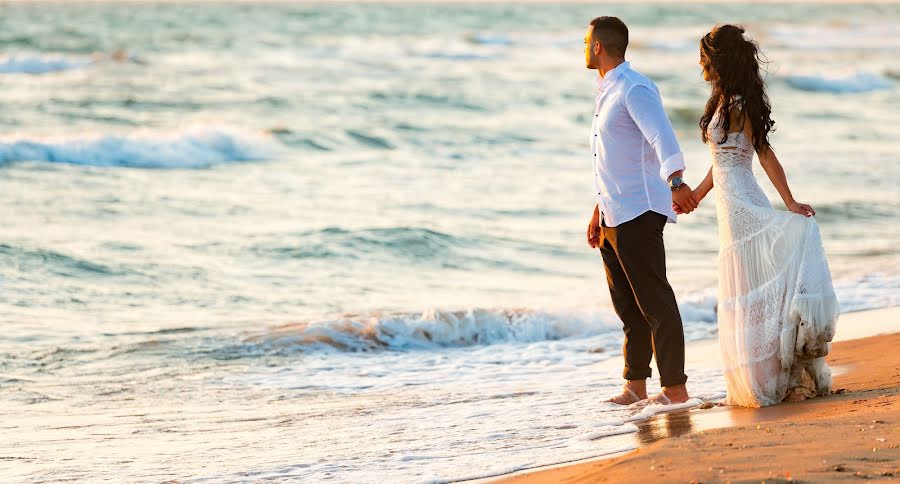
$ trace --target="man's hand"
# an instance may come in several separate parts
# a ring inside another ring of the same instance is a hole
[[[672,192],[673,208],[679,214],[687,214],[692,212],[699,204],[700,200],[687,184],[682,184],[679,189]]]
[[[702,192],[702,191],[699,187],[692,190],[693,197],[696,202],[698,207],[700,202],[702,201],[706,194]],[[681,215],[685,213],[680,206],[673,202],[672,207],[676,214]]]
[[[598,206],[595,205],[594,211],[587,228],[587,242],[592,249],[599,247],[599,238],[601,229],[600,224],[600,218]]]

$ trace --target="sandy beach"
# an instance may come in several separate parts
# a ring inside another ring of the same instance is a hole
[[[833,394],[829,397],[761,409],[727,408],[697,409],[660,415],[643,423],[639,435],[646,446],[617,458],[582,463],[516,475],[503,481],[516,483],[665,482],[843,482],[849,479],[869,479],[877,481],[900,479],[900,351],[900,333],[896,332],[900,308],[852,313],[842,316],[838,329],[847,328],[847,335],[877,334],[857,339],[838,338],[828,359],[834,373]]]

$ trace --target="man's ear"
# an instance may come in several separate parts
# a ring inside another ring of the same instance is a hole
[[[600,42],[596,40],[594,40],[592,46],[593,44],[593,53],[595,56],[599,56],[599,55],[602,50],[602,46]]]

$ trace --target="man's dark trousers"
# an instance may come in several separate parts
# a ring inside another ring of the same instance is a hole
[[[607,227],[604,222],[601,229],[600,248],[606,271],[611,298],[616,312],[624,324],[625,341],[624,346],[625,365],[624,378],[628,380],[641,380],[651,377],[650,361],[655,352],[662,387],[685,384],[687,378],[684,372],[685,351],[682,321],[673,291],[667,280],[663,231],[668,217],[652,211],[648,211],[634,219],[614,227]]]

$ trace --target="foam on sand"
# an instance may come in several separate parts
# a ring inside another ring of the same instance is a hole
[[[662,404],[650,404],[643,407],[641,411],[625,419],[626,422],[632,422],[645,420],[657,414],[692,408],[703,404],[703,400],[696,398],[690,398],[686,402],[666,405]]]
[[[623,434],[634,433],[638,431],[638,427],[633,424],[624,422],[619,425],[608,425],[602,426],[596,431],[585,434],[580,437],[581,440],[595,440],[604,437]]]

